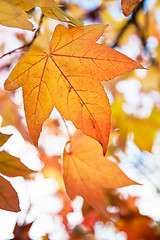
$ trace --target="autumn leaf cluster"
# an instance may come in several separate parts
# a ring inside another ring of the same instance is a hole
[[[129,173],[122,171],[118,163],[124,163],[128,153],[133,151],[131,145],[137,148],[142,157],[148,153],[154,155],[154,147],[157,140],[157,134],[160,128],[159,115],[159,31],[156,23],[156,11],[159,7],[158,0],[146,14],[144,10],[144,2],[139,0],[122,0],[120,6],[104,1],[96,8],[90,11],[77,4],[51,0],[44,1],[40,0],[35,1],[29,0],[7,0],[1,1],[0,24],[15,29],[23,29],[21,33],[15,32],[14,38],[22,44],[9,52],[5,51],[5,42],[1,44],[1,71],[6,71],[8,75],[0,92],[0,114],[2,118],[0,138],[0,146],[2,150],[0,154],[0,209],[16,212],[20,211],[18,195],[7,178],[21,176],[29,183],[38,175],[42,174],[44,178],[51,178],[57,181],[59,187],[54,197],[58,198],[62,203],[62,208],[57,214],[60,218],[70,239],[96,239],[95,226],[99,221],[103,224],[113,224],[116,231],[124,231],[130,240],[149,239],[158,239],[158,228],[151,217],[142,215],[136,204],[137,197],[125,197],[117,189],[133,185],[138,188],[142,188],[137,182],[141,183],[141,179],[131,180]],[[5,126],[12,125],[21,134],[25,143],[29,144],[35,149],[43,167],[36,172],[26,167],[19,159],[3,150],[3,146],[12,135],[5,134]],[[69,214],[75,212],[72,203],[79,195],[84,200],[82,209],[83,221],[72,228],[68,219]],[[54,138],[59,137],[63,138],[65,144],[60,144],[61,154],[48,154],[44,142],[46,137],[51,134]],[[20,226],[17,221],[14,231],[15,239],[28,237],[28,233],[34,222],[34,221]],[[127,56],[128,52],[121,53],[113,48],[126,46],[132,37],[137,44],[132,43],[133,55],[135,60]],[[136,91],[137,103],[133,108],[126,96]],[[19,88],[22,88],[23,105],[18,105],[15,99],[20,96]],[[149,49],[147,42],[153,39],[157,39],[157,45]],[[116,11],[126,16],[123,20],[113,17]],[[29,42],[24,32],[30,32],[33,37]],[[150,110],[145,111],[147,107],[145,100],[150,98]],[[129,87],[132,80],[134,84],[133,90]],[[50,239],[48,233],[43,239]],[[114,212],[110,211],[111,207],[117,209]],[[83,24],[87,19],[91,24]],[[32,201],[28,213],[32,210]],[[20,112],[24,110],[24,117]],[[112,7],[117,10],[112,12]],[[141,165],[140,160],[136,165]],[[148,25],[146,33],[146,22]]]

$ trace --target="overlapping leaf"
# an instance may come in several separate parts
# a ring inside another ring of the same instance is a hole
[[[21,8],[25,10],[26,11],[28,11],[36,6],[39,7],[45,7],[47,6],[48,8],[52,8],[60,6],[57,4],[59,3],[57,3],[53,0],[10,0],[12,3]]]
[[[56,1],[50,0],[35,0],[37,1],[31,0],[22,0],[24,1],[18,0],[11,0],[11,2],[22,9],[26,11],[28,11],[37,6],[38,7],[40,7],[44,15],[51,18],[64,22],[67,22],[76,26],[83,26],[83,23],[77,19],[74,18],[68,14],[58,7],[59,5]]]
[[[24,1],[20,0],[10,0],[13,4],[22,9],[26,11],[27,11],[31,10],[34,6]]]
[[[107,148],[110,129],[110,105],[106,93],[99,82],[113,78],[120,74],[130,71],[136,68],[143,68],[140,64],[136,62],[124,55],[114,50],[102,45],[95,43],[103,33],[105,26],[101,25],[90,25],[83,27],[78,27],[68,30],[63,25],[57,25],[50,44],[49,53],[35,51],[25,54],[15,67],[5,83],[5,90],[12,90],[22,86],[23,90],[24,106],[28,128],[35,144],[37,144],[40,133],[44,122],[49,116],[55,105],[58,110],[67,120],[71,120],[75,126],[91,137],[97,140],[102,144],[104,154]]]
[[[135,182],[129,179],[115,163],[110,161],[103,156],[102,150],[99,144],[94,140],[88,137],[83,135],[72,140],[71,142],[70,151],[64,150],[63,161],[63,174],[66,190],[70,198],[73,199],[78,195],[82,196],[88,203],[104,216],[107,217],[105,202],[102,190],[106,188],[110,188],[109,189],[122,187],[134,184],[136,184]]]
[[[35,0],[37,1],[31,0],[22,0],[24,1],[16,0],[0,0],[0,24],[10,27],[20,28],[26,30],[32,30],[33,32],[33,24],[27,19],[32,18],[24,11],[28,11],[37,6],[41,7],[43,14],[51,18],[70,23],[74,25],[81,26],[84,24],[78,20],[75,19],[68,14],[66,13],[58,7],[59,5],[56,1],[50,0]]]
[[[13,4],[13,3],[8,0],[0,0],[0,24],[10,27],[14,27],[19,28],[26,30],[33,30],[33,24],[27,19],[31,17],[24,11],[18,7]]]

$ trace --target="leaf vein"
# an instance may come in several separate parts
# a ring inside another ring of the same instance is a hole
[[[81,97],[77,92],[76,90],[67,78],[60,68],[56,63],[54,59],[52,58],[51,58],[53,62],[58,69],[61,73],[70,86],[71,86],[75,93],[82,103],[86,108],[90,115],[93,120],[93,121],[97,127],[98,130],[104,142],[104,138],[96,121],[92,113],[86,105],[82,98]]]
[[[63,48],[72,43],[81,38],[81,37],[86,35],[91,32],[95,30],[96,29],[91,29],[91,30],[85,33],[82,34],[84,35],[81,35],[78,37],[69,42],[55,50],[56,51],[52,51],[51,53],[55,52]],[[90,41],[92,42],[91,39]]]
[[[45,59],[47,56],[48,58],[47,54],[46,56],[39,60],[38,62],[34,63],[27,69],[20,74],[15,77],[12,81],[13,83],[14,81],[14,80],[18,78],[26,72],[28,71],[37,64],[41,61]],[[41,55],[40,54],[40,56],[41,56]],[[28,62],[27,63],[28,65]],[[20,66],[19,67],[20,69]]]

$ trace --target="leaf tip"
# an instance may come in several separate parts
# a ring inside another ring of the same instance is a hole
[[[35,137],[31,135],[32,136],[32,140],[35,146],[38,147],[38,141],[39,137],[37,138],[35,138]]]
[[[18,88],[18,84],[16,82],[12,81],[13,80],[9,77],[8,77],[5,82],[4,85],[4,89],[8,91],[13,90],[17,88]]]
[[[20,212],[21,210],[19,206],[19,205],[15,208],[14,212]]]

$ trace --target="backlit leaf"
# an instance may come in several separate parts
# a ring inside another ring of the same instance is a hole
[[[110,161],[103,156],[102,150],[99,144],[94,140],[86,136],[81,136],[71,141],[70,150],[68,153],[65,148],[64,150],[63,161],[63,173],[64,181],[67,193],[72,200],[78,195],[82,196],[84,199],[86,201],[105,217],[107,217],[105,202],[103,194],[103,189],[108,188],[110,189],[122,187],[134,184],[136,184],[135,182],[129,179],[115,163]]]
[[[5,142],[6,144],[7,140],[13,135],[11,135],[0,133],[0,148]]]
[[[83,26],[83,23],[77,19],[74,18],[65,12],[61,9],[57,7],[51,8],[47,7],[43,7],[41,8],[44,15],[51,18],[64,22],[66,22],[72,24],[76,26]]]
[[[23,10],[28,11],[32,9],[33,7],[34,9],[34,6],[22,0],[9,0],[18,7],[22,8]]]
[[[53,19],[60,20],[58,21],[66,22],[72,24],[76,26],[83,26],[83,23],[77,19],[74,18],[67,13],[62,10],[63,9],[58,8],[59,4],[56,2],[52,0],[35,0],[37,1],[31,0],[22,0],[24,1],[18,0],[11,0],[12,3],[26,11],[28,11],[37,6],[40,7],[44,15]]]
[[[110,115],[111,115],[109,102],[106,94],[100,82],[106,80],[112,79],[120,74],[130,71],[137,68],[143,68],[140,64],[136,62],[124,55],[114,50],[102,45],[95,43],[103,33],[105,26],[97,24],[98,25],[90,25],[82,27],[78,27],[68,30],[62,25],[58,25],[55,30],[51,40],[49,49],[50,53],[41,52],[36,51],[30,52],[24,55],[15,67],[5,83],[5,90],[12,90],[22,86],[23,90],[24,106],[28,128],[35,144],[37,144],[40,133],[44,122],[49,116],[54,106],[63,115],[65,119],[70,120],[74,123],[76,127],[80,129],[89,136],[99,141],[103,147],[103,152],[105,155],[108,143],[110,128]]]
[[[18,197],[16,191],[15,191],[10,183],[11,182],[9,182],[1,176],[0,177],[0,208],[4,210],[16,212],[19,212],[20,210],[19,206],[19,202]]]
[[[52,0],[25,0],[23,1],[29,4],[31,4],[35,6],[42,7],[47,7],[45,6],[50,7],[58,7],[58,3],[56,1]]]
[[[125,16],[129,16],[136,6],[142,1],[144,0],[121,0],[122,10]]]
[[[156,136],[156,132],[160,129],[160,125],[159,120],[160,111],[156,108],[152,110],[151,115],[147,118],[140,118],[136,117],[133,115],[127,115],[125,112],[122,108],[122,100],[117,98],[111,107],[112,111],[112,127],[115,129],[119,128],[119,132],[118,145],[119,146],[123,149],[125,148],[128,134],[134,133],[133,139],[135,143],[141,150],[145,150],[151,152],[154,141]]]
[[[57,3],[53,0],[10,0],[12,3],[21,8],[25,10],[26,11],[28,11],[37,6],[38,7],[47,7],[51,8],[54,7],[58,7],[58,3]]]
[[[18,7],[13,4],[13,3],[8,0],[0,0],[0,24],[10,27],[20,28],[26,30],[32,30],[33,32],[33,24],[27,19],[31,17],[24,11]]]
[[[33,173],[35,171],[33,171],[28,168],[21,162],[19,158],[13,156],[4,151],[1,151],[0,154],[0,173],[9,177],[23,176],[24,177],[29,174]]]

